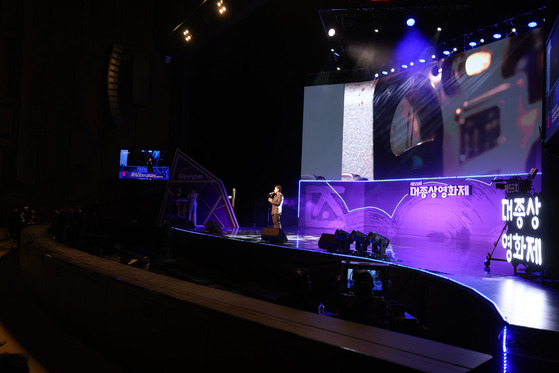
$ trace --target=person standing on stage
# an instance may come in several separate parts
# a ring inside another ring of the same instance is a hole
[[[152,157],[150,156],[148,156],[147,167],[147,171],[148,175],[147,175],[149,180],[152,180],[154,175],[154,161]]]
[[[276,185],[273,192],[269,194],[268,202],[272,203],[271,215],[273,223],[274,228],[281,228],[281,224],[280,220],[282,212],[283,196],[281,192],[282,188],[280,185]]]
[[[191,193],[189,194],[187,198],[189,203],[189,210],[187,219],[191,221],[194,225],[196,225],[197,201],[198,194],[196,190],[192,189]]]

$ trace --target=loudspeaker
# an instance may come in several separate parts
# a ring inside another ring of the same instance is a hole
[[[337,242],[335,234],[333,234],[323,233],[320,238],[318,243],[318,247],[322,249],[325,249],[330,252],[334,252],[337,250],[338,242]]]
[[[184,229],[189,230],[195,230],[196,228],[196,227],[193,222],[192,222],[189,220],[183,218],[182,223]]]
[[[261,235],[261,239],[267,241],[276,242],[280,242],[282,243],[287,242],[287,238],[285,234],[282,229],[278,228],[263,228]]]
[[[205,231],[209,233],[212,233],[217,234],[222,232],[222,228],[219,224],[214,221],[208,221],[205,226]]]

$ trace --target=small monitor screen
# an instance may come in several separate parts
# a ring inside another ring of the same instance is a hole
[[[389,266],[390,265],[370,262],[362,262],[344,261],[342,264],[342,292],[347,295],[352,295],[355,283],[354,276],[361,271],[366,271],[370,273],[374,283],[372,291],[374,296],[386,296],[388,291],[389,271]]]
[[[137,150],[121,149],[120,154],[120,158],[119,179],[153,180],[168,180],[169,178],[170,161],[167,152],[163,150]]]

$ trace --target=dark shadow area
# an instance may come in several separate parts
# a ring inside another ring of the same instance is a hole
[[[78,372],[122,372],[122,370],[97,353],[62,327],[49,315],[44,312],[27,293],[21,282],[19,268],[18,251],[14,249],[0,257],[0,297],[2,305],[0,309],[0,318],[4,325],[23,347],[32,356],[50,372],[69,373]]]

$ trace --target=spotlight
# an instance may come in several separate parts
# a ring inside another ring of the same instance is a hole
[[[533,28],[537,27],[538,23],[536,21],[532,21],[528,23],[528,27]]]
[[[495,33],[494,35],[493,33],[493,37],[494,39],[498,39],[502,38],[502,34],[500,33]]]
[[[183,31],[183,34],[186,42],[190,42],[192,38],[192,35],[188,29],[187,29]]]
[[[474,41],[470,41],[469,44],[470,48],[471,46],[472,48],[477,46],[477,43]]]
[[[226,11],[227,10],[224,4],[224,2],[225,1],[221,0],[217,2],[217,5],[219,14],[223,15]]]
[[[350,246],[352,242],[352,239],[349,233],[343,230],[339,229],[337,229],[334,234],[336,242],[337,248],[341,250],[342,252],[346,252],[350,250]]]
[[[368,236],[367,237],[368,241],[372,244],[372,251],[382,255],[384,255],[388,246],[390,242],[388,238],[377,233],[370,232]]]
[[[368,241],[367,236],[363,233],[359,231],[355,230],[353,230],[350,235],[350,239],[355,242],[356,246],[355,247],[356,251],[361,252],[366,252],[367,250],[367,246],[368,246],[370,242]]]
[[[415,25],[416,22],[414,18],[411,17],[406,20],[406,22],[407,26],[411,27]]]
[[[534,179],[537,174],[538,170],[539,169],[534,168],[533,167],[530,171],[528,176],[526,177],[531,180],[532,179]]]
[[[332,37],[336,34],[336,30],[333,28],[332,28],[328,30],[328,36]]]
[[[419,61],[420,63],[424,63],[427,61],[423,58],[420,58]]]
[[[451,54],[451,52],[447,50],[445,50],[444,49],[443,54],[447,56]]]

